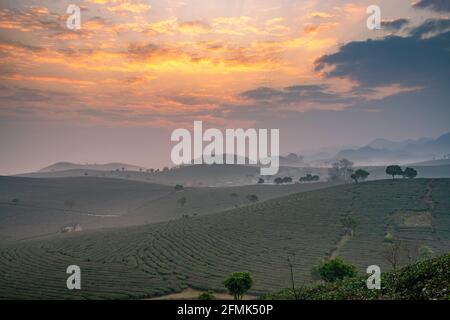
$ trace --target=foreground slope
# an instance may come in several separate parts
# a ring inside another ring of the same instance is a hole
[[[382,274],[381,281],[381,290],[371,290],[367,289],[367,278],[361,276],[342,280],[335,283],[327,283],[309,287],[303,287],[296,289],[295,296],[292,289],[287,289],[275,294],[270,294],[264,297],[265,299],[286,300],[292,300],[296,299],[305,300],[412,300],[450,300],[450,253],[440,257],[419,262],[408,266],[398,271],[393,271]]]
[[[87,232],[76,234],[55,236],[45,240],[28,241],[3,246],[0,250],[0,298],[104,298],[108,299],[152,297],[180,291],[187,287],[221,290],[223,279],[233,271],[250,271],[254,278],[253,294],[273,292],[289,286],[290,273],[285,259],[289,255],[295,255],[294,270],[297,281],[302,284],[310,282],[310,270],[320,259],[328,257],[333,253],[344,256],[349,262],[356,264],[363,270],[369,265],[378,264],[386,271],[390,268],[382,256],[385,249],[384,237],[388,227],[396,239],[430,245],[437,255],[450,251],[449,208],[450,180],[383,181],[370,182],[358,185],[348,185],[297,194],[216,214],[179,219],[170,222],[138,227]],[[70,291],[66,289],[66,267],[73,264],[82,267],[82,291]],[[359,222],[354,236],[342,241],[345,230],[340,221],[343,215],[350,215]],[[428,224],[404,224],[416,220],[391,219],[397,213],[405,213],[409,217],[426,213],[432,217]]]

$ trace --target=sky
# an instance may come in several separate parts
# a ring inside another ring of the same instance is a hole
[[[121,161],[147,167],[160,167],[170,164],[170,133],[177,128],[192,129],[194,120],[202,120],[205,127],[224,128],[280,128],[281,153],[302,152],[329,146],[365,145],[375,138],[398,140],[440,136],[450,130],[450,0],[347,1],[343,0],[210,0],[75,0],[65,1],[0,0],[0,175],[33,171],[58,161],[101,163]],[[81,7],[81,28],[73,31],[67,27],[67,7],[72,4]],[[369,30],[367,7],[376,4],[381,8],[382,30]]]

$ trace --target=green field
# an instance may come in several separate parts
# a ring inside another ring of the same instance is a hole
[[[254,278],[253,295],[277,291],[289,286],[289,269],[286,262],[287,255],[295,255],[294,270],[297,281],[302,284],[311,282],[310,270],[320,259],[328,257],[334,252],[363,270],[369,265],[378,264],[385,271],[391,267],[383,257],[386,233],[391,232],[395,239],[401,239],[411,244],[429,245],[437,255],[450,252],[450,179],[377,181],[356,185],[352,184],[294,194],[214,214],[179,218],[166,222],[136,227],[97,230],[5,244],[0,248],[0,298],[96,299],[147,298],[181,291],[185,288],[223,290],[222,280],[232,271],[250,271]],[[66,267],[74,264],[80,266],[82,271],[82,291],[70,291],[66,289]],[[344,241],[345,229],[341,222],[343,215],[352,216],[358,223],[353,236]],[[423,221],[417,225],[405,222],[405,213],[407,219],[416,213],[420,216],[406,221]]]

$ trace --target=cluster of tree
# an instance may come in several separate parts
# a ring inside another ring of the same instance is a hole
[[[407,264],[411,264],[422,261],[430,259],[435,255],[433,249],[428,246],[424,245],[419,245],[417,242],[413,243],[396,239],[390,234],[391,240],[387,241],[385,236],[385,242],[388,242],[386,248],[384,252],[384,256],[385,260],[389,263],[394,271],[401,267],[402,265]]]
[[[408,167],[404,170],[398,165],[391,165],[386,168],[386,174],[391,175],[393,179],[394,180],[396,176],[401,176],[404,178],[413,179],[417,177],[418,173],[415,169]]]
[[[286,177],[280,178],[282,177],[277,177],[274,181],[274,183],[279,185],[282,184],[288,184],[293,182],[293,179],[290,177]]]
[[[316,182],[320,180],[320,177],[317,175],[308,174],[305,176],[300,178],[299,181],[299,182],[303,183],[304,182]]]
[[[354,163],[345,158],[334,163],[330,169],[328,169],[329,176],[331,181],[336,182],[340,181],[345,182],[351,179],[357,183],[361,180],[364,181],[369,177],[370,173],[363,169],[359,169],[355,171],[353,168]]]
[[[346,159],[342,159],[334,163],[331,168],[328,169],[329,176],[331,181],[337,182],[338,181],[348,181],[353,173],[353,162],[350,161]]]

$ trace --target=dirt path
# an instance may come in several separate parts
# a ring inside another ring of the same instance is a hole
[[[424,197],[424,202],[425,202],[427,206],[432,219],[431,222],[432,229],[434,234],[436,234],[436,231],[435,220],[433,216],[433,210],[435,206],[435,204],[432,197],[433,189],[433,184],[434,180],[430,180],[427,184],[427,188],[426,193]],[[438,238],[438,241],[441,242],[442,240]]]
[[[350,232],[346,232],[339,240],[337,243],[335,248],[331,251],[329,259],[331,260],[337,258],[339,255],[340,251],[346,243],[350,240],[352,236]]]
[[[182,292],[168,295],[150,299],[147,300],[196,300],[198,297],[202,292],[202,291],[191,289],[193,288],[188,288],[183,291]],[[215,298],[218,300],[233,300],[233,297],[231,295],[222,293],[214,293]],[[243,300],[256,300],[257,298],[256,296],[246,295],[244,295]]]
[[[434,180],[430,180],[427,185],[427,189],[426,193],[424,197],[424,200],[427,205],[429,210],[435,209],[434,208],[434,202],[432,198],[433,186],[433,184]]]

